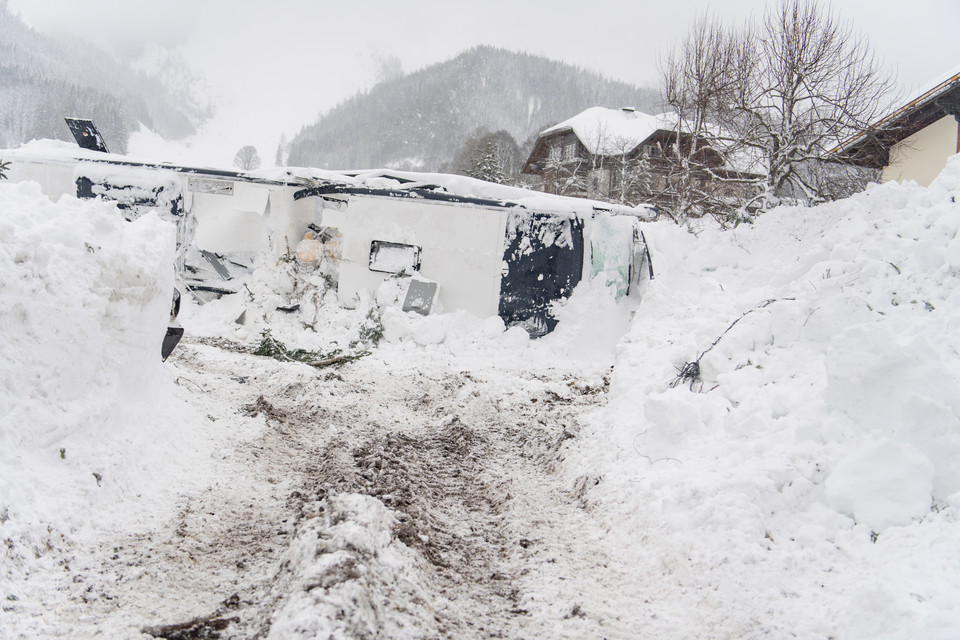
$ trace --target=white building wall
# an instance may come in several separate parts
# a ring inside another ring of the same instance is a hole
[[[944,168],[948,157],[958,152],[958,136],[960,136],[960,125],[953,116],[945,116],[936,122],[902,141],[891,148],[889,165],[882,170],[882,181],[896,180],[900,181],[913,180],[923,186],[928,186]]]
[[[370,244],[374,240],[421,246],[421,276],[439,282],[439,302],[444,311],[465,310],[482,318],[498,314],[500,277],[503,259],[506,218],[506,210],[442,203],[406,198],[353,197],[345,207],[324,207],[319,224],[337,228],[343,235],[339,268],[338,292],[341,303],[348,308],[355,306],[355,298],[361,290],[372,294],[390,274],[369,270]]]

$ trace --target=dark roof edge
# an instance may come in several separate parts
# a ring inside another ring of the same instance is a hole
[[[893,131],[899,127],[899,122],[903,119],[908,118],[953,89],[960,87],[960,73],[957,73],[922,94],[879,120],[864,131],[848,139],[833,149],[832,153],[839,154],[850,151],[858,145],[871,140],[878,131]],[[907,137],[899,138],[894,134],[890,139],[885,141],[889,147]]]
[[[295,186],[303,184],[302,180],[294,178],[288,181],[253,177],[243,172],[210,168],[194,167],[161,163],[130,160],[121,160],[113,158],[95,158],[83,157],[75,159],[80,163],[96,163],[159,170],[165,170],[179,173],[197,175],[228,180],[234,180],[262,184],[281,186]]]
[[[447,192],[442,192],[425,189],[383,189],[328,183],[302,189],[294,193],[294,200],[299,200],[307,197],[336,195],[355,196],[368,196],[425,200],[455,204],[466,204],[496,208],[526,208],[522,205],[515,202],[455,195]]]

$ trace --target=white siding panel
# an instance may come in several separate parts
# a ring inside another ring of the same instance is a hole
[[[883,169],[882,178],[884,182],[892,180],[902,181],[913,180],[923,186],[928,186],[944,168],[947,158],[958,151],[958,121],[952,116],[946,116],[897,144],[890,151],[890,164]]]

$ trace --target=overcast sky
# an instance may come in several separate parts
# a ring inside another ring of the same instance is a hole
[[[233,95],[233,127],[246,119],[248,126],[273,129],[271,137],[283,130],[288,136],[342,99],[376,82],[380,61],[398,58],[406,72],[446,59],[473,45],[488,44],[563,60],[640,86],[657,86],[656,58],[684,36],[695,16],[705,8],[734,25],[763,12],[763,0],[714,0],[710,3],[687,0],[550,0],[459,0],[337,0],[8,0],[9,7],[41,32],[76,34],[124,56],[136,55],[149,41],[179,48],[191,64],[214,84]],[[960,63],[960,0],[836,0],[831,7],[867,37],[875,51],[896,74],[908,91]]]

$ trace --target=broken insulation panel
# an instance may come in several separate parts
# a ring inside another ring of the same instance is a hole
[[[369,269],[373,271],[394,274],[403,272],[412,273],[419,271],[421,263],[420,258],[421,249],[419,246],[389,242],[374,240],[371,244],[369,260]]]

